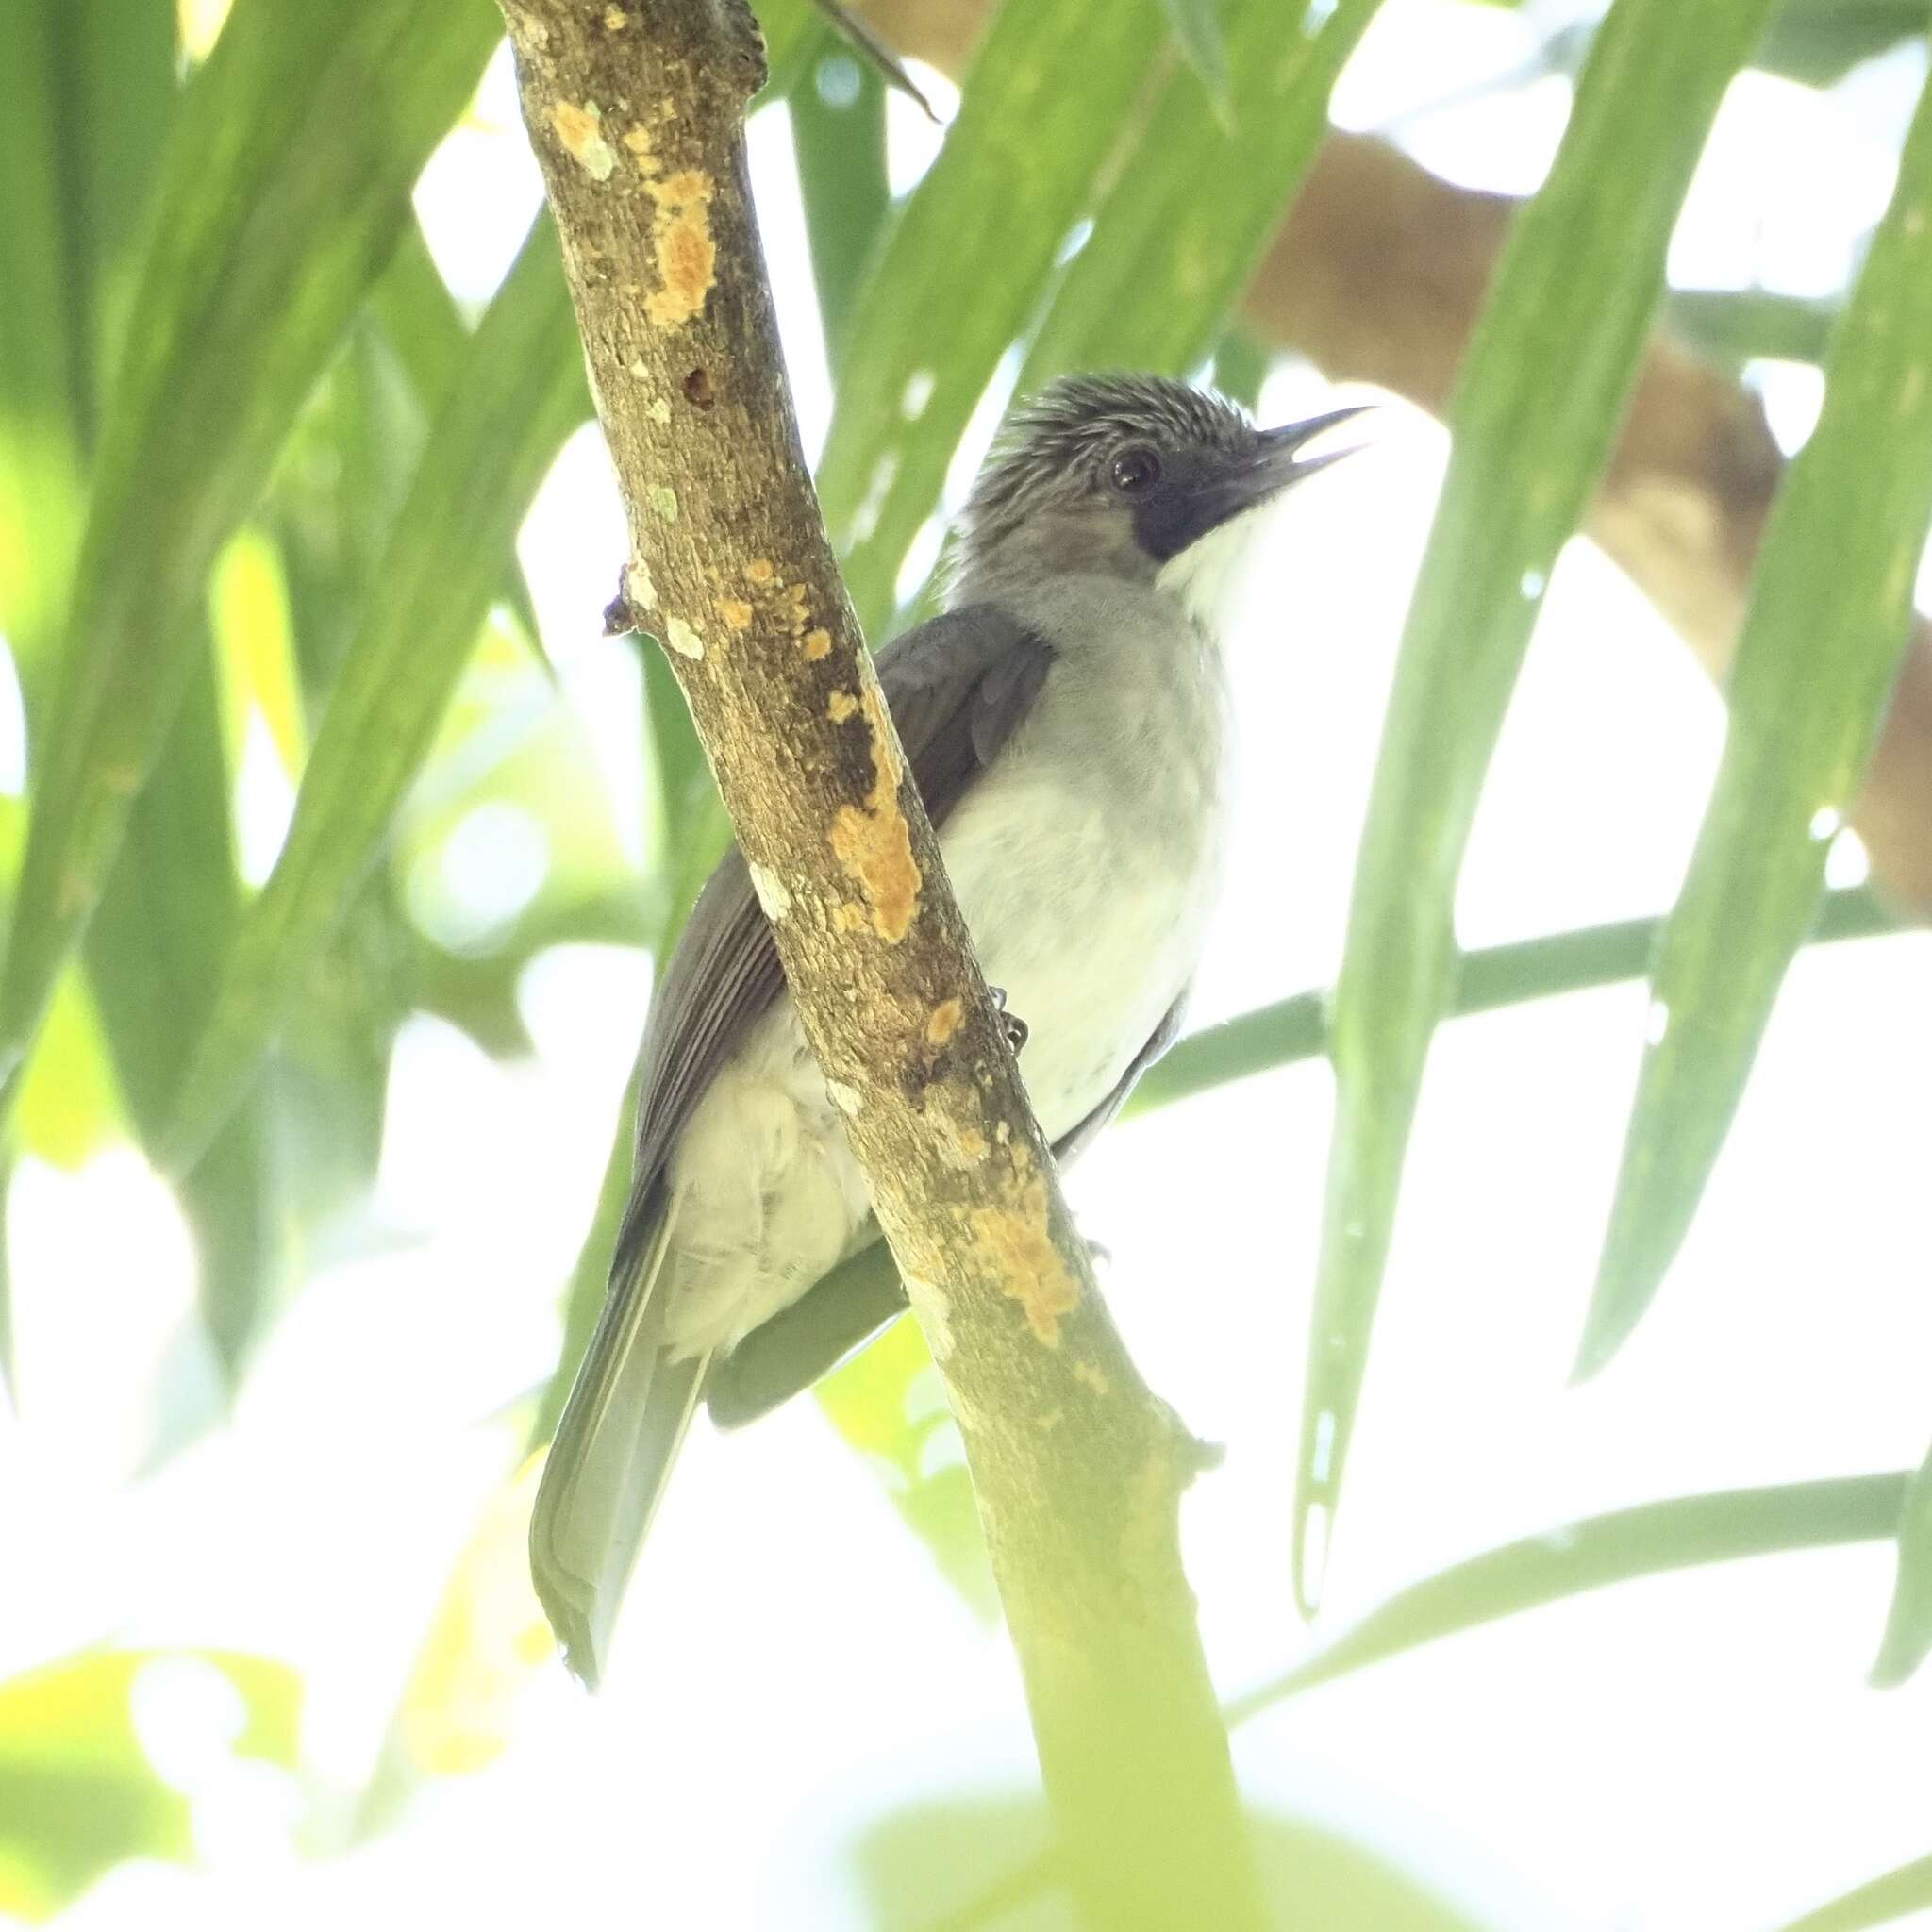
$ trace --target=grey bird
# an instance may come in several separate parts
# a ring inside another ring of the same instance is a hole
[[[1234,405],[1178,382],[1135,375],[1063,378],[1014,411],[977,478],[960,522],[948,608],[881,651],[876,669],[987,977],[1008,1001],[1025,1087],[1044,1134],[1068,1159],[1113,1115],[1140,1072],[1172,1040],[1217,893],[1229,808],[1228,706],[1222,661],[1223,600],[1265,508],[1286,488],[1348,452],[1304,456],[1306,445],[1355,409],[1262,431]],[[902,1305],[841,1122],[805,1038],[743,860],[734,848],[708,882],[656,992],[642,1046],[633,1179],[602,1314],[551,1448],[531,1522],[533,1578],[571,1669],[593,1686],[606,1665],[618,1607],[670,1470],[701,1397],[722,1422],[742,1421],[808,1384]]]

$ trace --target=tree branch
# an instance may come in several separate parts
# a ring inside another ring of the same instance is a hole
[[[1178,1501],[1202,1452],[1141,1380],[1109,1323],[968,941],[829,547],[798,442],[745,176],[742,110],[762,78],[762,45],[743,0],[504,0],[527,122],[555,211],[600,415],[624,494],[632,548],[623,595],[632,621],[665,640],[771,922],[793,994],[958,1419],[1028,1696],[1045,1784],[1084,1909],[1094,1926],[1259,1924],[1250,1852],[1178,1550]]]
[[[1372,381],[1442,417],[1515,204],[1509,197],[1453,187],[1375,138],[1331,133],[1244,299],[1245,320],[1261,340],[1308,358],[1334,378]],[[1785,465],[1756,397],[1662,331],[1652,343],[1616,456],[1585,527],[1670,620],[1713,678],[1723,681],[1733,657],[1765,517]],[[1897,907],[1932,917],[1932,625],[1920,623],[1854,822],[1871,853],[1874,875]],[[854,0],[890,43],[957,76],[963,71],[991,0]]]

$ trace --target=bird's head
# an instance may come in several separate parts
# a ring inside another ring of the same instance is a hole
[[[962,587],[992,589],[1034,575],[1080,573],[1171,588],[1191,600],[1239,555],[1253,525],[1242,521],[1293,484],[1347,453],[1303,456],[1312,440],[1360,411],[1350,408],[1276,428],[1258,428],[1232,403],[1174,379],[1113,374],[1063,377],[1016,407],[974,485],[963,517],[958,575]]]

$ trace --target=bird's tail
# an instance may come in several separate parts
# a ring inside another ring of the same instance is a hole
[[[667,1229],[660,1222],[631,1277],[609,1295],[560,1421],[544,1468],[531,1522],[530,1551],[534,1583],[570,1669],[592,1689],[602,1674],[622,1597],[699,1397],[709,1356],[667,1360],[661,1343],[663,1303],[658,1292],[668,1249]]]

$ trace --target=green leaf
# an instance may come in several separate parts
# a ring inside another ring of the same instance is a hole
[[[1932,1905],[1932,1855],[1898,1867],[1782,1925],[1776,1932],[1866,1932],[1866,1928],[1888,1924]]]
[[[373,586],[363,624],[346,657],[303,776],[288,838],[275,869],[245,917],[160,1151],[165,1166],[184,1171],[231,1108],[286,1013],[291,994],[349,907],[425,753],[470,653],[520,524],[559,445],[589,409],[575,324],[548,216],[541,217],[475,335],[462,374],[436,423]]]
[[[816,58],[808,60],[788,100],[808,242],[829,361],[835,372],[842,365],[854,306],[863,273],[883,226],[890,201],[886,158],[885,84],[876,69],[853,58],[828,34],[822,38]]]
[[[1903,1503],[1898,1524],[1899,1549],[1898,1573],[1885,1629],[1870,1679],[1876,1688],[1895,1688],[1909,1679],[1932,1650],[1932,1456],[1912,1477]]]
[[[215,550],[259,492],[275,450],[407,218],[408,191],[429,152],[472,92],[500,25],[487,0],[425,8],[410,0],[349,0],[291,8],[271,0],[242,0],[189,87],[158,193],[152,238],[107,416],[66,633],[59,692],[33,761],[34,809],[0,995],[0,1068],[8,1091],[61,967],[92,909],[125,827],[130,802],[158,758],[193,658],[193,617]]]
[[[1757,56],[1756,65],[1819,87],[1837,82],[1855,66],[1908,39],[1924,36],[1927,26],[1926,9],[1919,0],[1787,0],[1775,15]]]
[[[816,1386],[818,1403],[841,1436],[880,1472],[888,1493],[905,1524],[928,1546],[947,1580],[974,1611],[989,1619],[997,1612],[998,1601],[970,1475],[939,1375],[917,1323],[896,1320],[872,1342]]]
[[[1646,972],[1664,921],[1654,919],[1612,923],[1464,954],[1446,1017],[1458,1017],[1641,977]],[[1314,1058],[1329,1049],[1326,991],[1315,989],[1184,1037],[1142,1076],[1120,1118],[1129,1119],[1270,1069]],[[1860,888],[1828,894],[1810,937],[1816,942],[1878,936],[1900,929],[1879,899]]]
[[[1218,0],[1162,0],[1176,46],[1219,112],[1226,111],[1229,95],[1229,51],[1224,37]]]
[[[1320,1595],[1318,1537],[1333,1523],[1396,1208],[1401,1170],[1430,1038],[1454,991],[1454,892],[1482,785],[1547,579],[1610,450],[1663,284],[1665,254],[1677,211],[1720,99],[1762,25],[1770,0],[1619,0],[1595,38],[1548,182],[1517,218],[1468,355],[1452,412],[1453,456],[1406,627],[1364,831],[1333,1019],[1336,1110],[1299,1453],[1293,1534],[1296,1592],[1307,1609]]]
[[[84,1652],[0,1683],[0,1912],[37,1922],[51,1917],[114,1864],[138,1857],[188,1862],[195,1852],[190,1799],[157,1776],[143,1749],[134,1719],[142,1680],[158,1684],[164,1674],[214,1674],[240,1704],[240,1725],[227,1743],[238,1754],[292,1770],[297,1761],[302,1688],[294,1672],[262,1657],[215,1651],[99,1651]]]
[[[1817,430],[1791,466],[1768,524],[1728,691],[1730,727],[1711,802],[1653,972],[1653,1043],[1646,1049],[1577,1373],[1591,1374],[1610,1357],[1647,1307],[1689,1227],[1740,1098],[1785,974],[1816,913],[1831,837],[1855,801],[1913,629],[1913,586],[1932,514],[1932,89],[1917,108],[1890,200],[1826,362],[1826,393]]]
[[[1146,127],[1096,214],[1093,232],[1068,270],[1026,359],[1019,386],[1024,391],[1065,371],[1110,364],[1185,375],[1212,350],[1327,130],[1327,104],[1336,78],[1375,11],[1380,0],[1343,0],[1310,37],[1302,31],[1306,6],[1244,0],[1229,29],[1231,89],[1224,124],[1189,79],[1165,87]]]
[[[1822,363],[1831,330],[1842,306],[1837,301],[1783,295],[1761,290],[1690,290],[1672,291],[1666,316],[1673,328],[1697,348],[1734,366],[1757,358]]]
[[[1879,1541],[1892,1535],[1908,1477],[1900,1472],[1674,1498],[1577,1521],[1485,1552],[1404,1589],[1286,1674],[1240,1698],[1229,1709],[1230,1722],[1240,1723],[1285,1698],[1452,1636],[1563,1599],[1650,1575],[1783,1552]]]
[[[870,629],[891,610],[894,582],[908,548],[937,501],[948,462],[1004,352],[1024,330],[1052,275],[1056,257],[1091,199],[1101,166],[1115,147],[1165,37],[1160,14],[1145,3],[1093,8],[1081,0],[1008,0],[985,31],[941,153],[908,199],[857,301],[839,399],[817,479],[831,533],[844,556],[848,590]]]

